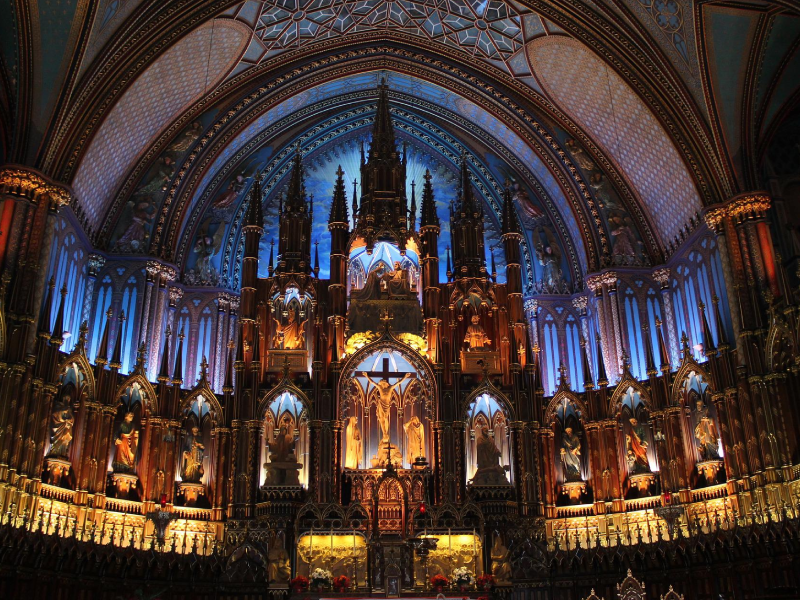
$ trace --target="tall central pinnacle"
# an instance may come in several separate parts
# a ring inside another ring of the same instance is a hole
[[[389,109],[388,86],[384,77],[378,87],[378,96],[376,117],[373,126],[372,139],[370,145],[369,160],[378,159],[397,159],[397,152],[395,136]]]
[[[398,151],[389,108],[388,87],[384,78],[378,87],[377,108],[368,155],[364,156],[362,150],[361,177],[361,201],[356,220],[356,228],[365,240],[369,252],[372,248],[377,234],[382,230],[392,232],[388,237],[394,237],[401,251],[404,252],[409,226],[406,190],[406,163],[405,148],[402,155]]]

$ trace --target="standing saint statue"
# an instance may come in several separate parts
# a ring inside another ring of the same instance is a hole
[[[134,473],[135,469],[138,444],[139,433],[135,426],[133,412],[127,412],[124,416],[123,420],[118,427],[115,437],[115,450],[112,465],[115,473]]]
[[[631,427],[628,434],[626,434],[626,444],[628,469],[630,474],[650,473],[649,462],[647,456],[647,451],[648,443],[646,440],[646,431],[644,425],[638,423],[637,419],[633,418],[629,419]]]
[[[406,454],[406,458],[409,463],[413,464],[417,458],[425,456],[424,443],[424,429],[421,422],[417,416],[412,416],[408,422],[404,426],[407,438]]]
[[[71,396],[65,395],[56,407],[51,415],[51,435],[50,439],[51,445],[48,456],[53,457],[68,457],[70,447],[73,436],[73,432],[74,418],[70,404],[71,402]]]
[[[388,380],[384,378],[377,382],[372,379],[365,371],[361,373],[371,383],[376,386],[377,392],[376,413],[381,431],[382,436],[381,443],[385,444],[389,441],[390,433],[390,414],[392,395],[395,390],[407,379],[411,377],[411,373],[405,373],[403,377],[395,384],[390,384]]]
[[[296,310],[292,308],[288,311],[286,324],[282,324],[279,319],[274,318],[276,325],[275,334],[273,340],[274,347],[287,350],[301,350],[305,348],[305,344],[304,327],[307,320],[297,321]]]
[[[183,481],[189,483],[199,483],[204,473],[203,461],[204,457],[204,446],[197,426],[193,426],[191,430],[191,435],[187,437],[187,441],[183,455],[183,460],[181,476]]]
[[[356,416],[351,416],[348,420],[348,424],[346,428],[346,445],[345,468],[352,469],[359,469],[363,451],[363,444],[360,429],[358,426],[358,420]]]
[[[474,314],[471,318],[471,325],[468,326],[464,341],[469,350],[480,350],[491,344],[491,342],[480,323],[480,317]]]
[[[695,415],[696,425],[694,431],[694,435],[697,440],[699,453],[703,461],[720,460],[718,440],[718,432],[715,424],[713,420],[710,416],[707,408],[702,400],[698,399],[696,403]]]
[[[565,427],[562,437],[562,446],[560,450],[561,460],[564,468],[566,481],[581,481],[581,466],[580,462],[581,450],[581,442],[577,434],[573,433],[573,427]]]

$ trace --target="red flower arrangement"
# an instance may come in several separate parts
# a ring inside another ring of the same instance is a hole
[[[482,595],[478,597],[477,600],[490,600],[490,597],[487,595]]]
[[[350,578],[345,575],[341,575],[334,578],[333,583],[333,587],[335,592],[342,592],[348,590],[350,586]]]
[[[299,575],[290,581],[290,586],[295,593],[305,592],[308,588],[310,583],[308,578],[301,575]]]
[[[476,578],[476,584],[478,589],[487,591],[492,589],[496,583],[493,574],[482,574]]]
[[[436,574],[431,577],[430,582],[432,587],[436,589],[440,590],[448,586],[449,582],[448,578],[441,574]]]

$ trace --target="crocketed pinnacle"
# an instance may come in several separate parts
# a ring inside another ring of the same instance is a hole
[[[246,226],[257,228],[263,230],[264,219],[262,203],[263,199],[261,187],[261,175],[257,172],[249,195],[250,197],[245,222]]]
[[[434,196],[431,181],[432,177],[429,170],[426,169],[423,186],[421,210],[421,227],[440,227],[440,223],[436,208]]]
[[[387,159],[393,158],[397,151],[394,132],[389,109],[388,86],[384,77],[381,82],[378,88],[378,94],[377,109],[370,146],[370,158]]]
[[[521,232],[520,226],[514,205],[510,184],[507,182],[505,187],[502,220],[502,234],[520,234]]]
[[[334,188],[331,208],[329,220],[329,224],[337,223],[341,223],[345,224],[349,223],[349,219],[345,185],[343,177],[344,173],[340,165],[336,173],[337,177]]]
[[[458,216],[468,217],[477,217],[482,216],[482,212],[474,196],[471,179],[470,178],[466,153],[461,156],[459,188]]]
[[[296,148],[292,163],[292,168],[287,191],[286,202],[284,208],[285,212],[304,212],[307,208],[307,201],[304,180],[305,175],[302,163],[302,157],[299,145]]]

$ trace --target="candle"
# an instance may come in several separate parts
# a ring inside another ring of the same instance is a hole
[[[333,530],[331,527],[330,532],[330,543],[331,553],[331,557],[333,557],[333,549],[334,545],[333,536]]]
[[[476,532],[475,528],[473,528],[473,553],[476,557],[477,555],[477,547]]]
[[[313,546],[314,530],[312,525],[310,533],[310,542],[309,563],[309,569],[310,571],[313,565]]]
[[[451,528],[448,528],[448,550],[451,551],[452,547],[452,543]]]

